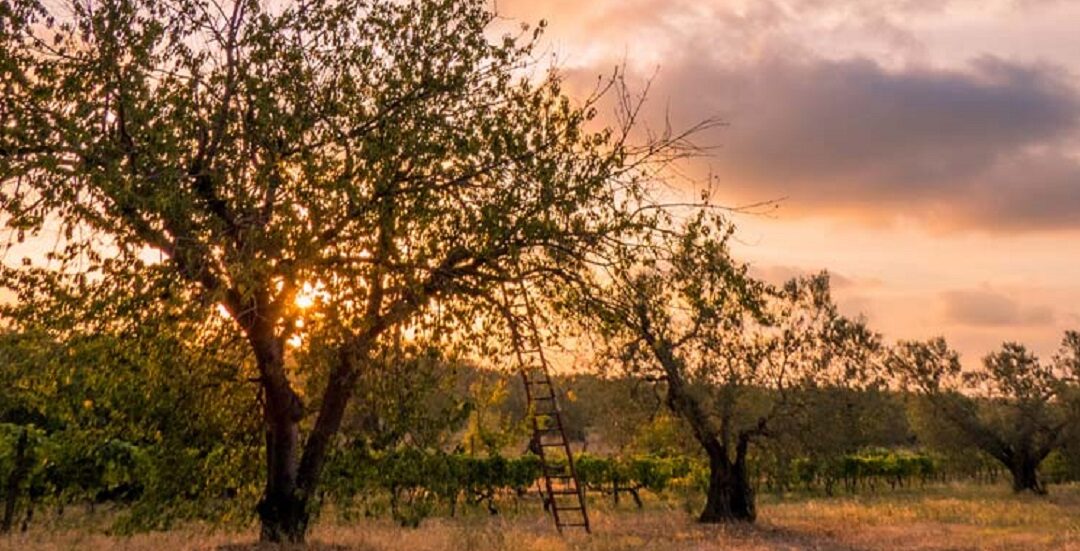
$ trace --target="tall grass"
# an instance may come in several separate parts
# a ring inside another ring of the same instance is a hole
[[[615,510],[607,499],[592,502],[593,536],[574,533],[560,537],[537,505],[531,502],[497,517],[478,511],[460,517],[427,519],[418,529],[403,529],[387,519],[365,519],[354,522],[335,521],[329,514],[313,531],[308,549],[375,551],[403,549],[422,551],[476,550],[595,551],[640,549],[673,550],[729,549],[736,551],[787,549],[928,550],[984,549],[993,550],[1080,550],[1080,486],[1054,486],[1049,496],[1014,495],[1004,486],[954,485],[862,496],[830,498],[800,497],[781,500],[763,496],[758,525],[704,526],[692,521],[696,500],[674,495],[649,500],[642,512],[626,505]],[[198,526],[129,537],[113,537],[100,532],[101,518],[86,518],[80,523],[54,524],[0,539],[0,551],[30,550],[153,551],[226,549],[230,551],[254,549],[255,531],[221,532]]]

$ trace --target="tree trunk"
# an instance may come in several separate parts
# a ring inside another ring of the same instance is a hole
[[[736,522],[734,521],[753,522],[756,518],[755,494],[750,484],[746,464],[746,444],[741,441],[736,451],[736,458],[734,462],[730,461],[723,446],[717,445],[705,446],[709,457],[710,473],[706,504],[699,518],[700,522],[709,523]]]
[[[310,508],[330,446],[341,425],[345,410],[357,380],[357,357],[363,357],[367,348],[353,347],[339,350],[339,357],[324,391],[321,406],[312,429],[301,451],[299,443],[298,425],[303,413],[299,399],[289,386],[284,376],[283,365],[268,365],[269,372],[281,372],[280,384],[275,384],[273,376],[263,385],[266,392],[267,446],[268,479],[264,496],[258,507],[262,541],[300,543],[304,541],[311,514]],[[270,361],[276,361],[281,356],[270,354]]]
[[[296,422],[273,421],[267,429],[266,435],[267,455],[267,481],[263,496],[257,507],[261,525],[261,541],[280,542],[300,543],[304,541],[308,522],[307,500],[299,491],[296,474],[296,465],[298,442],[298,431]]]
[[[301,492],[298,482],[298,469],[300,452],[299,435],[299,422],[303,415],[303,408],[299,398],[292,389],[284,372],[283,344],[270,333],[256,334],[252,340],[261,377],[262,387],[265,394],[264,411],[266,443],[267,477],[263,496],[256,508],[261,524],[260,537],[262,541],[300,543],[304,541],[309,519],[308,494]]]
[[[739,435],[734,462],[729,459],[729,446],[719,438],[720,433],[701,403],[688,387],[683,374],[682,363],[673,353],[670,343],[653,338],[645,326],[646,339],[665,372],[667,384],[667,403],[669,408],[689,423],[696,440],[701,444],[709,457],[710,475],[705,508],[699,518],[699,522],[710,523],[737,521],[753,522],[756,517],[754,493],[749,481],[749,473],[745,462],[750,437],[745,434]]]
[[[1020,458],[1012,463],[1009,467],[1013,478],[1013,491],[1017,493],[1028,491],[1038,494],[1045,494],[1046,490],[1039,480],[1037,470],[1038,463],[1034,460],[1029,458]]]
[[[266,436],[267,476],[264,494],[257,507],[261,525],[261,540],[269,542],[286,542],[299,543],[304,541],[308,522],[307,499],[300,493],[297,481],[297,462],[299,455],[298,419],[292,419],[288,411],[276,411],[278,406],[270,405],[276,401],[267,398],[265,415],[267,420]]]
[[[5,485],[5,498],[4,513],[0,529],[0,533],[9,533],[14,525],[17,504],[19,493],[24,481],[30,473],[31,463],[29,459],[29,451],[28,430],[23,428],[16,446],[13,468],[9,475]]]

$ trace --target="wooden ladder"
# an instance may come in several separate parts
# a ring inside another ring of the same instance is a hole
[[[583,528],[587,533],[591,533],[584,490],[578,478],[570,445],[565,432],[554,386],[545,360],[539,368],[523,368],[521,373],[524,381],[527,401],[532,420],[533,438],[530,447],[540,458],[543,481],[541,496],[554,519],[556,527],[560,533],[566,528]]]
[[[565,431],[555,388],[550,375],[551,370],[544,349],[543,339],[536,323],[536,315],[525,282],[519,279],[520,290],[519,301],[514,301],[503,287],[504,309],[511,334],[514,351],[525,386],[528,413],[531,419],[533,434],[529,447],[540,459],[543,483],[539,492],[546,508],[552,515],[557,529],[561,534],[564,528],[582,528],[589,534],[591,529],[586,506],[586,498],[575,468],[573,454]],[[522,334],[523,327],[527,334]]]

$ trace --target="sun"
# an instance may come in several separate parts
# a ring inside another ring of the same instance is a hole
[[[313,284],[309,282],[305,282],[297,293],[294,299],[294,305],[301,310],[307,310],[313,308],[320,301],[325,299],[327,294],[325,290],[325,286],[320,283]]]

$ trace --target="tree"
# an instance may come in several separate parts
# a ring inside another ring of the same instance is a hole
[[[710,461],[707,500],[699,519],[703,522],[752,521],[756,518],[755,498],[746,465],[751,443],[771,435],[778,419],[790,418],[803,406],[801,390],[822,386],[854,385],[866,380],[879,339],[861,323],[840,316],[830,298],[827,274],[793,280],[778,290],[749,277],[746,267],[731,258],[727,244],[733,229],[725,223],[702,214],[676,231],[665,232],[644,245],[629,249],[580,299],[580,307],[605,337],[607,356],[626,367],[635,376],[664,384],[667,407],[686,422]]]
[[[924,342],[900,341],[890,353],[885,367],[910,388],[924,396],[938,415],[954,427],[973,445],[1004,465],[1012,475],[1014,492],[1030,491],[1040,494],[1047,492],[1038,475],[1038,465],[1059,445],[1066,430],[1076,417],[1071,400],[1067,399],[1075,382],[1080,356],[1080,333],[1066,332],[1060,351],[1050,363],[1044,363],[1020,344],[1008,342],[998,351],[985,356],[982,370],[964,370],[957,353],[941,337]]]
[[[34,429],[48,425],[50,420],[44,409],[44,404],[31,381],[33,358],[41,354],[43,346],[39,340],[26,335],[0,333],[0,366],[0,384],[6,390],[0,397],[0,429],[7,429],[0,439],[0,478],[2,485],[3,512],[0,518],[0,534],[10,532],[15,524],[18,505],[36,462],[31,440]]]
[[[0,318],[6,322],[0,337],[0,422],[31,434],[28,451],[40,457],[19,487],[27,517],[46,502],[61,508],[72,502],[122,501],[129,506],[113,528],[121,530],[166,528],[176,519],[217,519],[248,510],[257,497],[258,461],[249,451],[258,450],[258,405],[247,380],[254,366],[244,360],[242,342],[219,331],[210,330],[204,320],[193,319],[182,295],[166,301],[152,293],[119,298],[111,286],[132,284],[163,290],[151,281],[124,282],[104,281],[90,285],[80,295],[84,302],[79,309],[43,279],[40,286],[28,286],[16,301],[0,305]],[[107,310],[130,312],[120,324],[114,317],[94,315]],[[227,323],[217,316],[209,325]],[[19,456],[16,439],[9,448]]]
[[[787,491],[795,480],[797,461],[804,461],[814,465],[836,467],[846,457],[871,448],[895,449],[911,445],[914,439],[902,398],[884,388],[856,388],[829,385],[825,387],[798,389],[799,396],[789,398],[800,403],[800,408],[791,415],[776,420],[771,431],[771,438],[760,447],[756,456],[759,468],[768,475],[768,485],[780,492]],[[831,495],[834,489],[836,471],[824,472],[825,492]]]
[[[573,276],[599,247],[636,224],[644,211],[635,210],[658,166],[681,154],[684,135],[664,135],[637,148],[627,142],[637,111],[627,100],[620,128],[587,131],[597,97],[610,89],[602,81],[595,96],[576,106],[563,95],[557,71],[540,72],[531,53],[538,31],[489,40],[495,15],[479,0],[285,2],[268,7],[259,1],[119,0],[106,2],[17,0],[5,3],[0,39],[2,212],[19,239],[55,229],[59,245],[47,255],[55,278],[76,289],[90,278],[125,280],[150,269],[175,280],[209,318],[219,304],[249,345],[264,405],[267,477],[258,511],[264,541],[303,540],[320,473],[362,369],[376,356],[388,330],[424,323],[435,334],[470,327],[503,284],[531,279],[536,289]],[[326,365],[302,365],[299,372],[326,383],[304,404],[287,364],[288,343],[300,334],[328,349]],[[9,286],[26,287],[18,270],[8,270]],[[312,308],[297,307],[306,287]]]

